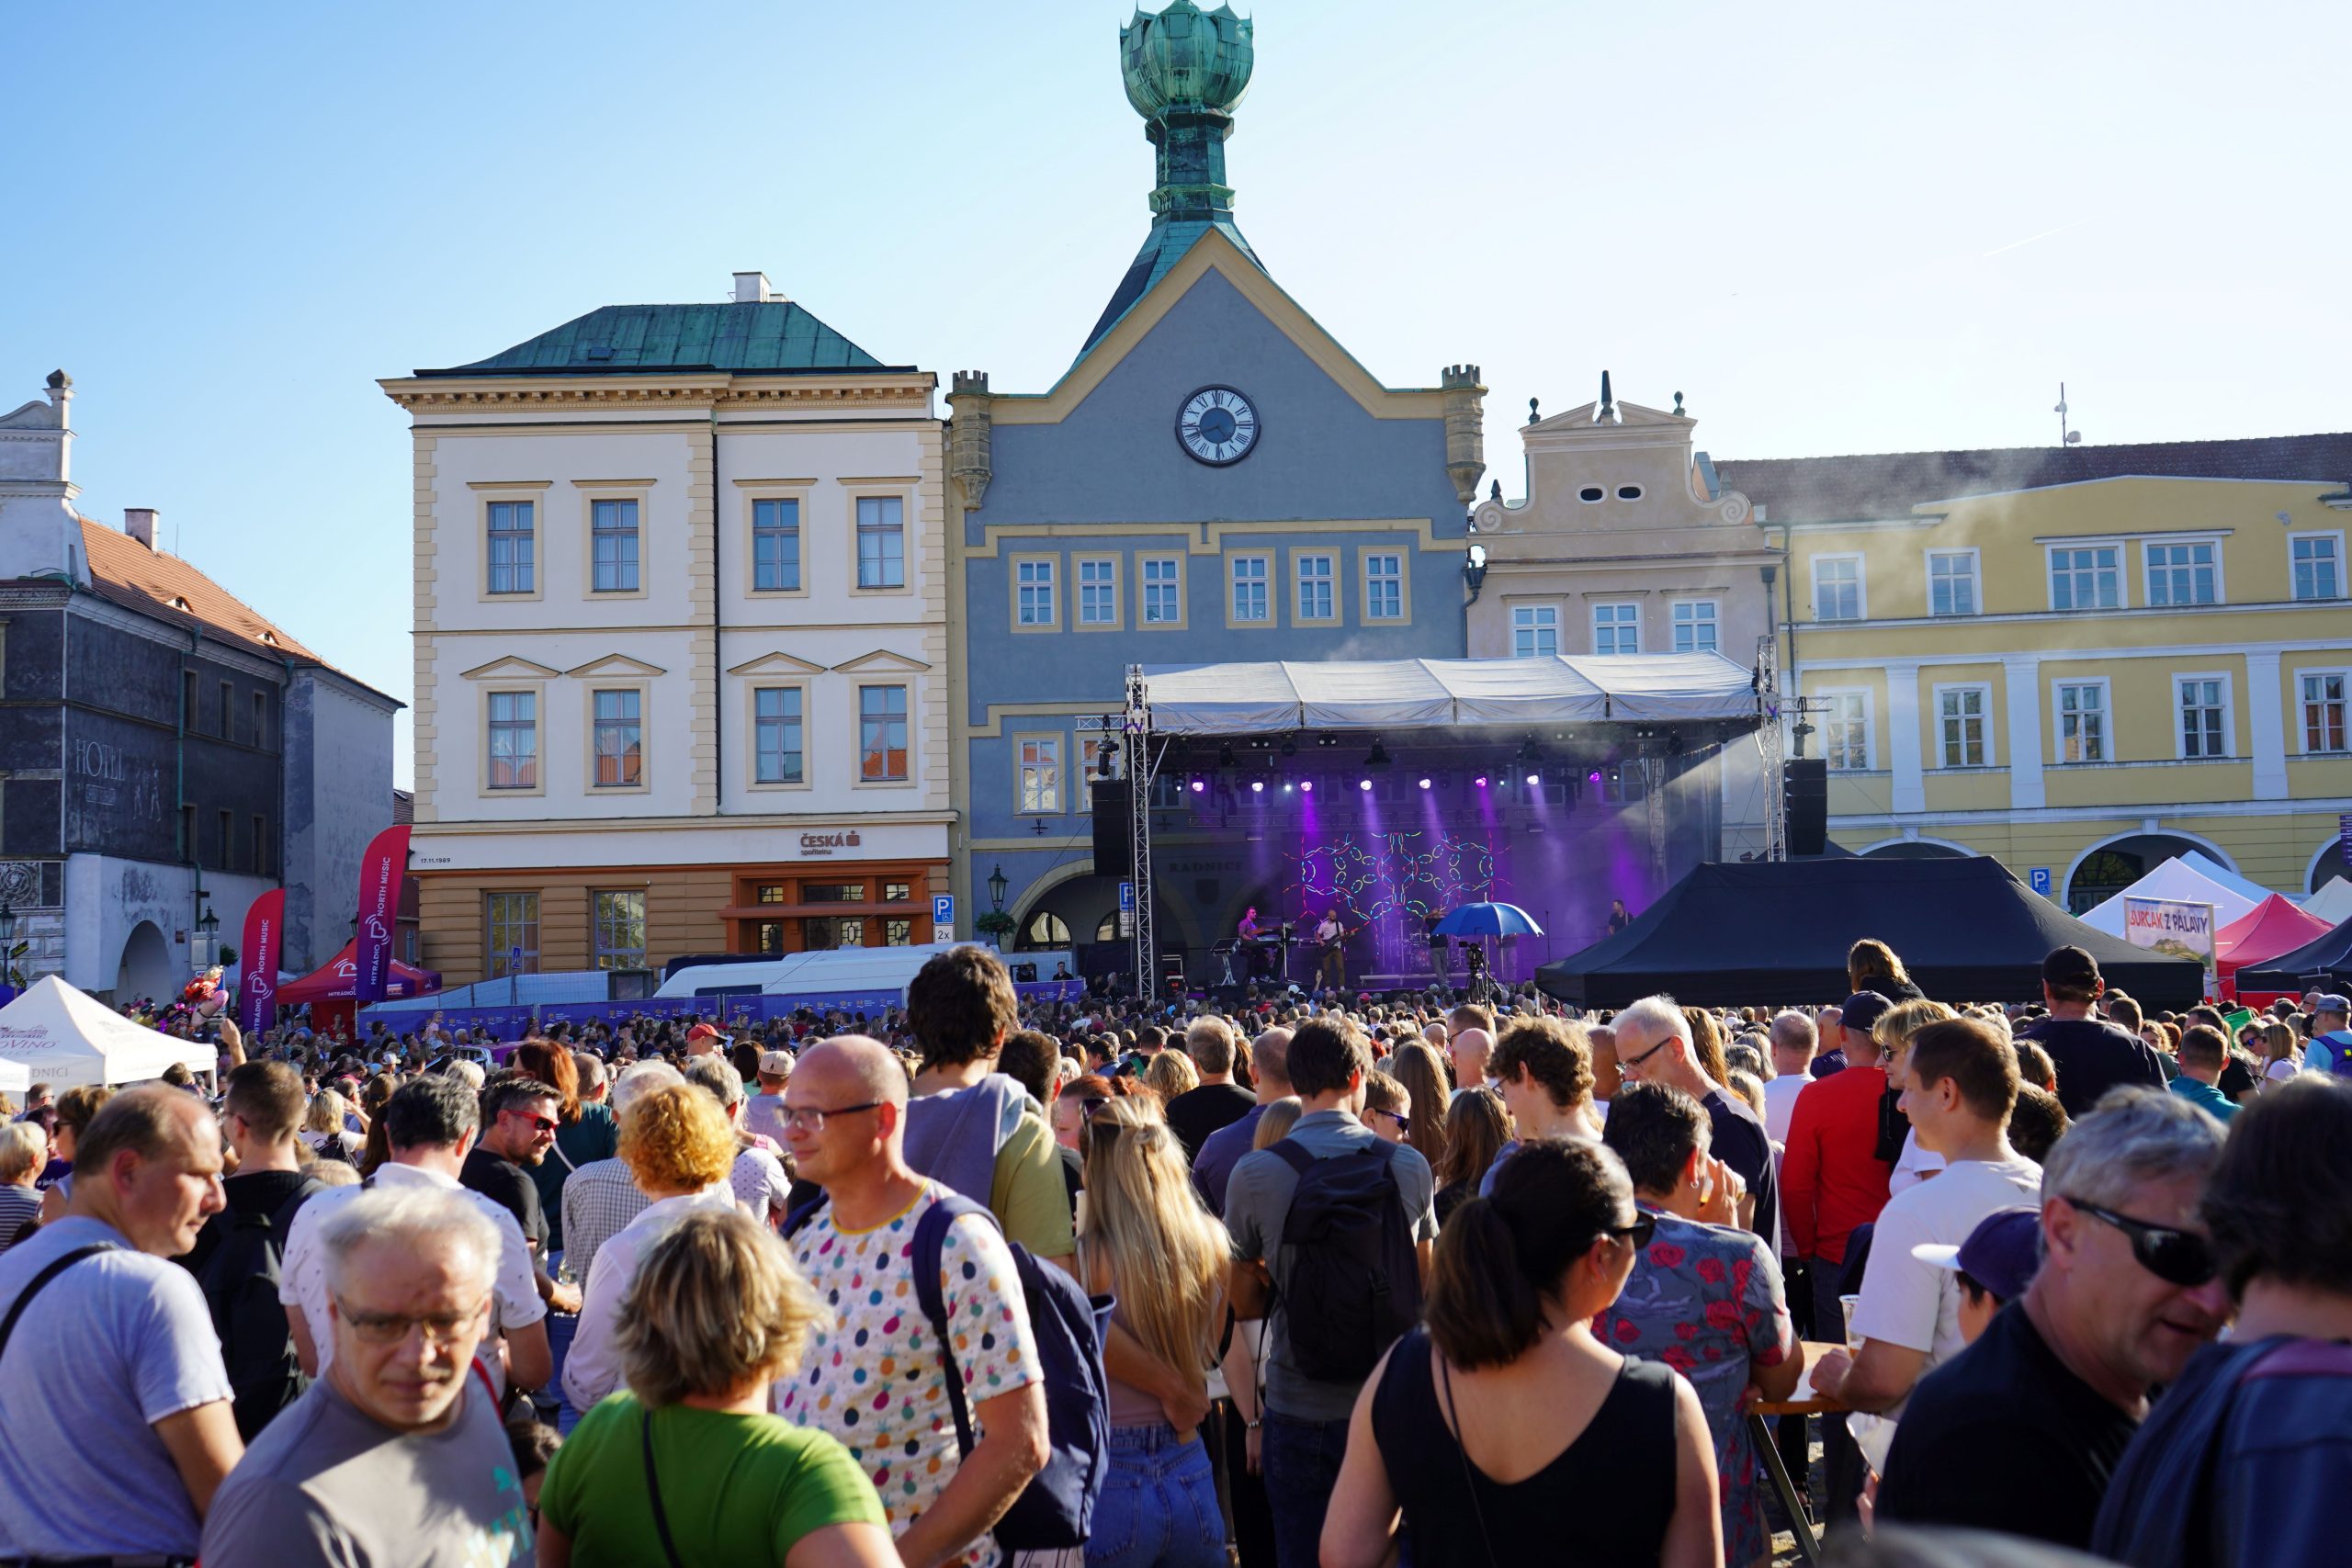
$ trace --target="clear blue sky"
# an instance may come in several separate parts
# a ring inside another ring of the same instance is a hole
[[[0,73],[8,150],[0,275],[0,410],[33,396],[54,366],[74,374],[83,509],[115,524],[127,504],[162,509],[165,541],[354,674],[409,695],[408,435],[374,378],[483,356],[603,303],[723,299],[730,270],[754,267],[886,362],[989,369],[999,389],[1041,389],[1062,371],[1144,235],[1150,152],[1119,87],[1111,0],[699,4],[73,5],[11,6]],[[1605,365],[1623,398],[1666,407],[1679,389],[1718,457],[2051,442],[2059,380],[2092,442],[2352,430],[2341,62],[2352,47],[2346,6],[1733,5],[1261,0],[1256,77],[1227,152],[1240,224],[1273,276],[1389,384],[1424,385],[1458,359],[1486,368],[1490,468],[1513,492],[1527,398],[1554,412],[1590,398]]]

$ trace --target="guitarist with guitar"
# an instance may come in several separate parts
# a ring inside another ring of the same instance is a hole
[[[1345,939],[1353,932],[1342,924],[1338,908],[1331,907],[1312,935],[1318,947],[1316,984],[1320,987],[1328,984],[1342,989],[1347,984],[1344,948]]]

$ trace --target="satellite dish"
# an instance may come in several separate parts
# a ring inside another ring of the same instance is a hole
[[[2066,432],[2064,438],[2065,445],[2070,446],[2079,444],[2082,439],[2082,433],[2078,430]]]

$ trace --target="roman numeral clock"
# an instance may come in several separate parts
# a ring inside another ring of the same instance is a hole
[[[1228,466],[1244,458],[1255,448],[1262,427],[1257,412],[1247,397],[1229,386],[1211,385],[1193,392],[1182,405],[1176,421],[1176,434],[1182,448],[1196,460],[1208,466]]]

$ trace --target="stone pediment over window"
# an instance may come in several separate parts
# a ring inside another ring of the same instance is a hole
[[[564,672],[568,676],[578,678],[599,677],[656,677],[667,673],[663,669],[623,654],[614,653],[581,665]]]
[[[469,680],[509,679],[550,679],[561,674],[559,671],[516,656],[507,656],[479,667],[462,672],[462,678]]]
[[[833,666],[836,671],[847,672],[925,671],[932,668],[928,663],[882,649]]]
[[[811,674],[825,672],[827,666],[808,661],[780,651],[774,651],[747,661],[727,671],[730,676],[745,676]]]

